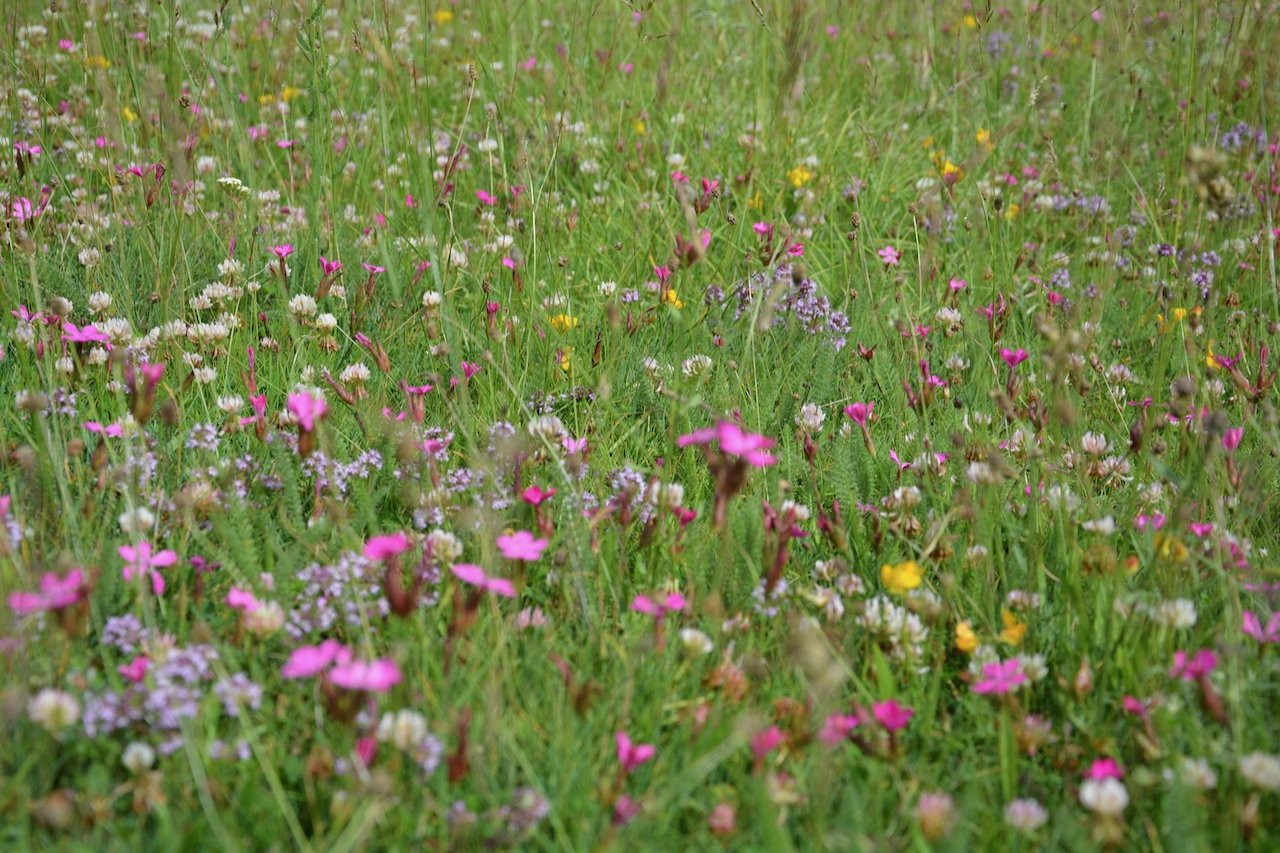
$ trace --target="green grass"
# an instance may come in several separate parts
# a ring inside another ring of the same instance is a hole
[[[1276,360],[1274,17],[1248,4],[869,5],[803,2],[266,4],[13,5],[3,36],[0,301],[8,314],[0,370],[0,494],[11,499],[0,533],[0,590],[8,599],[79,566],[90,579],[81,601],[59,613],[4,612],[0,844],[17,849],[693,848],[1270,850],[1280,838],[1280,800],[1246,755],[1276,755],[1277,649],[1241,631],[1246,611],[1266,626],[1275,602]],[[336,685],[281,676],[294,649],[330,639],[398,666],[403,680],[343,722]],[[716,529],[717,459],[676,439],[722,420],[775,440],[776,464],[750,468]],[[385,615],[383,567],[359,556],[370,537],[403,530],[425,580],[406,616]],[[518,597],[476,597],[422,543],[437,528],[456,536],[465,562],[517,583]],[[368,768],[353,756],[387,713],[421,713],[436,762],[383,738]],[[1082,804],[1085,771],[1104,757],[1121,764],[1128,808],[1108,819]],[[113,729],[95,717],[140,652],[151,660],[138,694],[153,703]],[[976,693],[984,662],[1041,655],[1043,676],[1003,696]],[[158,596],[146,576],[127,581],[118,548],[146,540],[177,555]],[[787,500],[801,505],[775,599],[758,600],[780,540],[767,518]],[[289,626],[257,637],[226,600],[233,587],[280,606]],[[329,402],[305,461],[285,403],[303,390]],[[541,558],[520,568],[500,554],[497,537],[519,529],[550,540]],[[74,697],[80,718],[59,730],[29,705],[46,688]],[[1045,826],[1019,837],[1003,814],[1016,797],[1044,805]],[[258,700],[233,715],[214,687],[236,677],[261,688]],[[1214,652],[1213,672],[1188,681],[1171,674],[1176,652]],[[689,604],[656,624],[632,602],[679,591]],[[625,774],[614,749],[620,730],[657,753]],[[105,636],[120,617],[135,618],[151,638],[131,651]],[[915,714],[892,736],[870,713],[891,698]],[[913,637],[871,625],[889,604],[919,621]],[[216,652],[191,685],[175,676],[187,647]],[[845,742],[818,737],[829,715],[864,715]],[[916,590],[888,590],[882,566],[919,566]],[[679,483],[691,522],[644,498]],[[114,346],[68,343],[66,322],[108,331]],[[131,378],[144,362],[166,365],[152,400]],[[529,426],[553,414],[586,455]],[[358,574],[336,591],[314,582],[317,566]],[[930,792],[952,798],[941,824],[919,813]],[[159,750],[150,769],[122,762],[133,743]],[[537,512],[518,497],[531,484],[557,491]],[[874,402],[867,440],[843,410]],[[758,759],[751,742],[774,724],[782,742]],[[417,424],[401,385],[428,385]],[[120,519],[142,506],[154,527],[130,533]],[[1214,771],[1212,787],[1187,783],[1190,760]],[[290,303],[334,284],[309,315]],[[1180,599],[1195,611],[1192,625],[1166,616]],[[808,403],[826,415],[819,430],[801,426]],[[253,421],[252,394],[266,395],[261,437]],[[297,621],[314,606],[333,606],[333,620]],[[271,247],[292,245],[286,281]],[[118,438],[86,431],[85,422],[124,427]],[[677,264],[678,242],[710,240]]]

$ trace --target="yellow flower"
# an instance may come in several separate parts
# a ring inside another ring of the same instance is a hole
[[[963,178],[965,174],[964,170],[949,160],[945,160],[941,170],[943,178],[951,183],[959,182]]]
[[[960,651],[966,654],[972,653],[979,645],[979,640],[977,635],[974,631],[970,622],[966,620],[958,623],[955,628],[955,647]]]
[[[971,14],[966,14],[963,18],[963,25],[969,29],[976,29],[978,25],[978,22],[975,16]]]
[[[287,103],[299,95],[304,91],[298,87],[288,86],[281,91],[281,99]]]
[[[1021,645],[1028,627],[1026,623],[1019,620],[1010,609],[1004,608],[1002,612],[1003,631],[999,634],[999,640],[1004,643],[1015,646]]]
[[[684,307],[684,303],[679,298],[676,289],[667,289],[663,291],[661,303],[671,305],[676,308],[679,309]]]
[[[93,56],[89,56],[84,59],[84,65],[87,67],[101,69],[107,69],[111,67],[111,62],[104,56],[98,54]]]
[[[558,331],[562,333],[566,332],[571,329],[576,328],[581,324],[577,317],[564,313],[560,313],[550,318],[550,324]]]
[[[559,352],[558,365],[561,371],[567,375],[572,372],[571,353],[573,348],[569,347],[564,347]]]
[[[895,594],[902,594],[920,586],[922,582],[923,572],[920,566],[913,560],[908,560],[895,565],[883,564],[881,571],[881,578],[888,591]]]
[[[933,147],[935,141],[933,135],[929,135],[924,138],[922,145],[923,148],[928,149]]]
[[[264,93],[258,97],[258,104],[261,106],[267,106],[275,102],[275,96],[270,93]]]
[[[748,200],[747,205],[749,209],[756,210],[763,210],[763,200],[759,192],[757,192]]]
[[[1216,356],[1212,348],[1213,341],[1209,341],[1207,347],[1205,361],[1206,367],[1210,370],[1218,369],[1218,365],[1216,360]]]
[[[636,135],[643,136],[647,134],[647,128],[643,119],[637,118],[633,123],[633,130]]]
[[[1183,562],[1188,558],[1189,552],[1186,546],[1177,538],[1163,534],[1157,534],[1154,541],[1156,552],[1162,559],[1172,562]]]
[[[1011,203],[1006,210],[1005,215],[1006,220],[1012,220],[1020,211],[1020,206],[1016,203]]]
[[[436,24],[442,26],[451,23],[454,18],[454,13],[450,10],[442,8],[433,13],[433,19]]]
[[[138,117],[135,111],[133,111],[130,107],[126,106],[121,109],[121,114],[125,121],[129,123],[132,123],[136,121]]]
[[[787,172],[788,179],[795,188],[801,188],[813,178],[813,172],[803,165],[797,165]]]
[[[977,143],[983,145],[989,143],[991,136],[990,131],[983,128],[979,128],[975,136]]]

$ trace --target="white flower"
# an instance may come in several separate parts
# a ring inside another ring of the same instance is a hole
[[[310,296],[306,294],[298,294],[291,298],[288,304],[288,308],[291,314],[298,318],[309,317],[313,317],[317,312],[318,308],[314,299]]]
[[[682,374],[685,378],[699,378],[709,373],[713,366],[713,362],[711,358],[705,355],[698,354],[686,359],[682,364],[681,370]]]
[[[1119,780],[1109,777],[1102,779],[1086,779],[1081,786],[1079,796],[1080,801],[1087,809],[1103,817],[1117,817],[1121,815],[1129,803],[1129,796],[1126,788]]]
[[[282,628],[285,621],[285,614],[281,605],[274,601],[260,602],[258,607],[244,614],[244,627],[252,635],[259,638],[264,638],[273,634]]]
[[[78,701],[68,693],[50,688],[45,688],[28,702],[28,715],[31,720],[51,734],[55,734],[72,725],[79,719],[80,709]]]
[[[117,518],[122,531],[129,534],[135,534],[144,533],[152,528],[155,522],[154,516],[146,507],[138,507],[132,510],[124,512]]]
[[[150,769],[154,764],[156,757],[156,751],[147,744],[137,741],[133,741],[126,746],[121,759],[124,766],[132,773],[136,775]]]
[[[318,316],[316,320],[316,328],[323,333],[331,333],[337,328],[338,322],[336,317],[331,313],[326,312]]]
[[[558,444],[562,437],[567,434],[562,422],[559,418],[553,415],[543,415],[536,418],[529,423],[527,430],[531,437],[545,441],[551,444]]]
[[[353,384],[358,385],[367,382],[371,375],[370,369],[363,362],[359,362],[349,365],[341,371],[339,378],[345,384]]]
[[[1239,769],[1241,774],[1247,782],[1255,787],[1269,791],[1275,791],[1280,790],[1280,757],[1260,752],[1254,752],[1242,757],[1239,761]]]
[[[1217,783],[1217,774],[1205,759],[1196,759],[1189,757],[1183,757],[1178,767],[1177,776],[1184,784],[1201,791],[1208,791],[1214,789]]]
[[[431,555],[440,562],[446,564],[451,564],[463,554],[463,546],[460,540],[452,534],[437,528],[426,536],[426,545]]]
[[[702,631],[692,628],[684,628],[679,631],[679,639],[684,649],[693,654],[707,654],[713,651],[714,645],[711,639]]]
[[[432,290],[428,290],[423,293],[422,300],[422,306],[428,310],[433,310],[439,308],[444,298],[440,292]]]
[[[108,293],[101,291],[95,291],[89,295],[88,300],[89,310],[96,314],[105,312],[109,308],[112,303],[112,297]]]
[[[1045,808],[1035,799],[1016,799],[1007,804],[1004,810],[1004,817],[1007,824],[1012,828],[1020,832],[1031,833],[1043,826],[1048,820],[1048,814]]]
[[[826,417],[825,413],[821,407],[813,403],[807,403],[802,406],[795,419],[796,425],[802,427],[810,433],[815,435],[821,431]]]
[[[376,735],[379,741],[391,743],[401,750],[411,750],[420,745],[427,735],[427,721],[420,713],[406,709],[391,713],[384,713],[379,723]]]

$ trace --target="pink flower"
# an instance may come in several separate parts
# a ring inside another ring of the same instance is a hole
[[[695,444],[708,444],[715,440],[721,452],[727,455],[740,458],[755,467],[767,467],[775,463],[777,459],[764,451],[775,446],[775,441],[762,435],[745,432],[735,424],[729,421],[721,421],[714,427],[707,427],[677,438],[677,446],[684,447]]]
[[[1244,611],[1242,630],[1245,634],[1255,639],[1260,643],[1275,643],[1280,642],[1280,612],[1276,612],[1271,615],[1264,629],[1258,616],[1251,611]]]
[[[329,679],[332,684],[350,691],[383,693],[388,691],[402,680],[401,672],[395,662],[389,658],[370,662],[352,661],[337,664],[329,673]]]
[[[1002,348],[1000,352],[1001,359],[1012,369],[1020,364],[1028,358],[1028,352],[1024,349],[1013,350],[1006,348]]]
[[[110,338],[91,323],[79,328],[73,323],[64,321],[62,328],[64,340],[70,343],[108,343]]]
[[[652,760],[656,754],[656,747],[652,744],[634,744],[625,731],[618,731],[615,736],[617,759],[625,773],[631,773],[639,766]]]
[[[233,587],[229,592],[226,599],[228,606],[236,610],[240,610],[246,613],[252,612],[256,610],[260,607],[260,603],[253,594],[249,591]]]
[[[478,189],[475,194],[477,199],[483,204],[487,206],[494,206],[497,202],[497,197],[482,189]]]
[[[287,402],[287,407],[297,420],[304,432],[313,432],[318,421],[324,417],[328,410],[327,404],[323,399],[308,392],[302,392],[289,395]]]
[[[548,540],[536,538],[531,532],[521,530],[511,534],[497,537],[496,544],[505,559],[524,561],[535,561],[539,559],[548,545]]]
[[[874,409],[874,403],[857,402],[845,407],[844,413],[860,427],[865,427]]]
[[[552,488],[546,490],[534,485],[527,488],[520,493],[520,499],[536,508],[548,500],[556,493],[556,489]]]
[[[1157,531],[1164,527],[1167,518],[1162,514],[1158,513],[1154,513],[1150,515],[1142,514],[1135,517],[1134,524],[1135,529],[1142,531],[1148,530]]]
[[[503,578],[488,577],[481,567],[471,564],[456,564],[451,567],[451,571],[458,579],[468,584],[504,597],[512,598],[516,597],[516,589],[510,580]]]
[[[132,683],[137,684],[143,681],[148,670],[150,661],[148,657],[144,655],[138,655],[128,664],[120,665],[117,669],[121,676]]]
[[[1148,708],[1142,701],[1131,695],[1125,695],[1122,702],[1122,706],[1126,712],[1144,718],[1148,715]]]
[[[856,715],[829,714],[825,719],[818,737],[827,747],[833,747],[845,740],[852,731],[860,723]]]
[[[886,701],[873,704],[872,709],[875,720],[888,731],[895,732],[905,728],[914,714],[914,709],[900,705],[894,698]]]
[[[784,735],[775,724],[768,728],[758,733],[751,738],[750,743],[753,754],[757,761],[761,761],[784,741]]]
[[[1217,664],[1217,655],[1210,649],[1201,649],[1192,656],[1181,650],[1175,652],[1174,664],[1170,671],[1170,676],[1187,681],[1194,681],[1200,677],[1211,673]]]
[[[682,594],[672,592],[661,599],[656,599],[641,595],[636,595],[630,608],[634,611],[657,617],[661,616],[668,612],[676,612],[683,611],[687,606],[687,600]]]
[[[562,447],[567,454],[576,454],[581,453],[587,449],[587,440],[585,437],[581,438],[574,438],[570,436],[566,436],[561,440]]]
[[[631,822],[642,811],[642,803],[624,794],[618,798],[614,804],[613,816],[612,821],[614,826],[623,826]]]
[[[1242,439],[1244,431],[1244,427],[1234,427],[1226,430],[1223,434],[1221,440],[1222,445],[1228,453],[1234,452],[1238,447]]]
[[[320,256],[319,263],[323,274],[328,275],[332,274],[341,270],[342,266],[341,262],[337,260],[327,260],[324,256]]]
[[[956,278],[952,278],[949,283],[950,291],[957,292],[967,287],[967,283],[964,279]]]
[[[60,611],[75,605],[84,600],[88,591],[86,574],[82,568],[74,568],[63,577],[53,573],[46,573],[40,578],[40,592],[19,592],[11,594],[8,601],[10,607],[16,614],[27,614],[39,611]],[[0,518],[7,514],[0,511]]]
[[[166,549],[153,554],[149,542],[143,541],[134,546],[122,545],[116,550],[121,558],[127,561],[123,569],[123,576],[126,581],[131,581],[138,576],[149,574],[153,591],[157,595],[163,594],[166,582],[156,569],[172,566],[177,562],[177,556],[174,551]]]
[[[410,544],[407,536],[403,531],[390,534],[378,535],[370,538],[365,544],[364,555],[369,560],[381,561],[409,550]]]
[[[1001,662],[993,662],[985,665],[982,672],[983,680],[973,685],[971,689],[973,693],[986,694],[1005,694],[1011,692],[1028,680],[1026,675],[1022,672],[1020,663],[1016,658]]]
[[[886,267],[897,266],[901,256],[897,249],[891,245],[888,245],[876,252]]]
[[[1110,778],[1121,779],[1125,776],[1123,770],[1115,759],[1107,757],[1094,760],[1084,774],[1084,778],[1098,780]]]
[[[271,247],[271,252],[277,256],[282,261],[292,254],[294,252],[294,248],[292,244],[282,244]]]
[[[351,659],[351,651],[335,640],[329,639],[316,646],[303,646],[295,649],[281,671],[282,676],[289,679],[314,677],[322,673],[337,661],[345,662]]]
[[[111,437],[120,437],[123,433],[123,428],[119,423],[115,423],[105,426],[98,422],[94,421],[86,421],[82,425],[85,430],[94,433]]]

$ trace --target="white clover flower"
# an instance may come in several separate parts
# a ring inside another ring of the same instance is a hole
[[[1089,810],[1103,817],[1119,817],[1125,810],[1129,802],[1129,795],[1124,785],[1117,779],[1109,777],[1102,779],[1086,779],[1081,786],[1079,794],[1080,802]]]
[[[137,741],[133,741],[127,745],[122,755],[122,763],[132,774],[137,775],[149,769],[154,765],[156,758],[156,751],[147,744]]]
[[[396,748],[406,751],[419,747],[428,734],[427,721],[421,713],[407,709],[402,709],[395,712],[387,712],[382,715],[375,735],[379,741],[392,743]]]
[[[57,734],[75,723],[80,717],[80,706],[77,700],[68,693],[51,688],[45,688],[29,701],[27,710],[30,719],[51,734]]]

